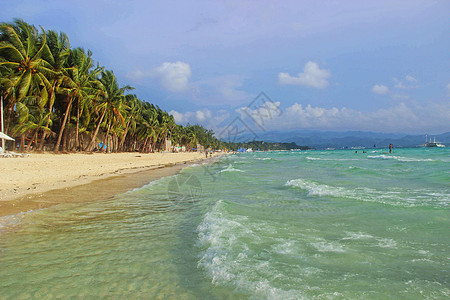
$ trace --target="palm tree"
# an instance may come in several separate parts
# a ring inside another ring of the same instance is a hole
[[[33,96],[37,98],[41,107],[47,103],[49,94],[52,94],[52,86],[50,80],[57,77],[58,73],[52,70],[51,65],[43,57],[46,44],[46,36],[45,32],[42,28],[42,34],[34,27],[19,19],[16,19],[14,24],[0,23],[0,31],[1,35],[0,42],[0,67],[5,67],[11,70],[12,74],[11,79],[11,85],[15,90],[14,97],[7,97],[8,101],[6,105],[6,110],[10,109],[25,97],[29,96]]]
[[[122,113],[124,108],[122,105],[122,103],[125,99],[124,91],[134,89],[128,85],[120,88],[117,82],[117,79],[113,72],[109,70],[106,70],[101,73],[100,81],[103,87],[103,93],[101,97],[101,101],[96,105],[96,109],[98,112],[102,111],[101,115],[99,119],[91,141],[85,150],[90,151],[93,147],[100,127],[104,120],[105,117],[108,113],[108,118],[105,123],[107,127],[107,131],[106,138],[108,138],[109,131],[113,122],[117,122],[118,121],[123,122],[123,118]]]
[[[189,150],[191,150],[197,145],[198,141],[197,137],[193,128],[191,127],[187,127],[186,130],[186,145]]]
[[[18,122],[13,128],[13,134],[20,134],[21,140],[20,148],[23,152],[25,146],[30,149],[34,142],[37,146],[38,133],[41,131],[50,131],[50,129],[43,124],[47,124],[50,117],[50,113],[47,113],[43,108],[36,105],[36,99],[33,97],[26,97],[20,102],[16,104],[16,111],[18,118]],[[32,138],[28,144],[28,146],[25,145],[25,140],[28,133],[32,133]]]
[[[65,109],[64,117],[55,146],[54,151],[59,150],[61,140],[67,121],[68,121],[74,98],[77,102],[76,142],[76,147],[79,147],[79,122],[81,110],[86,103],[96,97],[98,97],[103,93],[100,81],[97,80],[97,75],[103,70],[98,65],[96,69],[92,69],[94,66],[92,58],[92,52],[85,53],[83,49],[79,48],[71,51],[68,60],[68,66],[63,71],[64,74],[61,85],[57,91],[68,99]]]
[[[10,104],[14,103],[14,99],[16,99],[16,90],[14,86],[15,79],[12,70],[4,67],[0,67],[0,94],[4,103]],[[11,115],[13,110],[13,105],[5,105],[6,123],[4,121],[4,133],[8,134],[9,131]],[[3,115],[2,118],[5,118]]]
[[[158,112],[156,108],[153,104],[148,103],[144,103],[141,116],[138,119],[137,130],[138,136],[143,142],[140,148],[140,152],[147,152],[148,148],[152,153],[155,149],[155,145],[158,138],[158,129],[160,125],[158,118]]]
[[[142,103],[143,102],[139,100],[136,95],[134,95],[128,94],[130,95],[126,95],[125,99],[127,107],[128,107],[128,111],[125,117],[125,121],[126,125],[121,139],[118,147],[120,151],[124,151],[123,146],[128,133],[130,128],[133,130],[136,128],[138,115],[140,114],[143,108]]]
[[[57,32],[53,31],[47,31],[47,43],[44,48],[43,55],[52,67],[54,72],[56,72],[60,75],[52,80],[52,86],[51,93],[49,96],[48,107],[48,111],[52,117],[53,115],[53,107],[55,100],[55,92],[62,82],[65,75],[64,73],[65,65],[70,53],[70,48],[68,36],[62,32],[58,34]],[[45,140],[47,132],[51,132],[48,130],[44,130],[42,138],[38,150],[42,150]],[[48,128],[53,118],[48,118],[47,122],[44,126]]]

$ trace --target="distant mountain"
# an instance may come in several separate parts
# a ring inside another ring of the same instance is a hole
[[[327,148],[341,148],[362,147],[371,148],[375,146],[378,148],[387,147],[390,143],[397,147],[415,147],[425,143],[425,134],[419,135],[409,135],[402,133],[384,133],[353,131],[341,132],[325,131],[321,131],[301,130],[303,131],[279,132],[265,132],[258,134],[258,140],[263,140],[269,142],[275,142],[294,143],[320,149]],[[428,137],[447,145],[450,146],[450,132],[437,135],[429,135]]]

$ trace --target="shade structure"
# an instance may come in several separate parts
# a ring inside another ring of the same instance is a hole
[[[0,132],[0,139],[11,140],[15,140],[2,132]]]

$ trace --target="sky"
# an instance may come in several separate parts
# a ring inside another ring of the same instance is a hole
[[[133,92],[142,100],[156,104],[173,115],[178,124],[200,124],[216,131],[216,135],[234,124],[252,132],[267,131],[319,130],[344,131],[350,130],[418,134],[436,134],[450,131],[450,6],[450,1],[417,0],[399,1],[319,1],[210,1],[151,1],[85,0],[69,1],[47,0],[0,0],[0,21],[10,23],[17,17],[36,26],[64,32],[69,36],[71,48],[80,47],[92,50],[95,61],[114,72],[120,84],[136,87]]]

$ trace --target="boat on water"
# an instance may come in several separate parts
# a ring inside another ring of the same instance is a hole
[[[445,145],[438,142],[436,142],[436,138],[434,137],[433,143],[431,140],[431,136],[428,142],[427,136],[426,135],[426,140],[424,145],[422,146],[427,147],[445,147]]]

